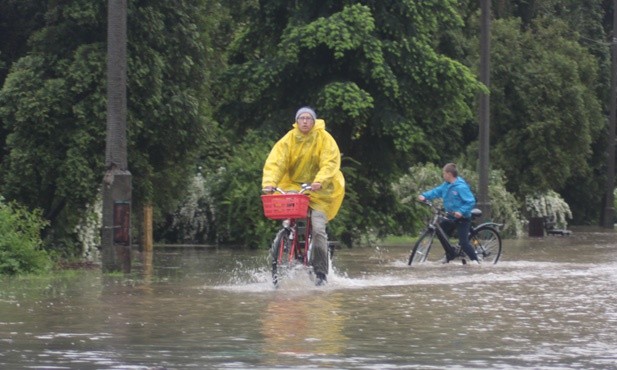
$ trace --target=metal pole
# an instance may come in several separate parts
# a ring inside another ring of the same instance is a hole
[[[491,219],[491,209],[488,191],[489,155],[489,148],[490,102],[488,93],[481,93],[479,105],[479,159],[478,170],[479,174],[478,195],[478,201],[477,206],[482,210],[484,218]],[[480,42],[481,46],[480,69],[480,80],[486,87],[490,88],[490,20],[491,4],[490,0],[481,0],[481,27]]]
[[[615,172],[615,136],[616,132],[617,76],[617,0],[613,0],[613,32],[611,46],[612,67],[611,80],[610,107],[610,112],[608,126],[607,168],[607,177],[605,199],[601,222],[601,226],[607,228],[614,228],[614,217],[615,213],[614,204]]]

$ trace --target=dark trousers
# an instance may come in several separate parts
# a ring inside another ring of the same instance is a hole
[[[442,228],[446,235],[451,235],[455,227],[457,230],[459,244],[467,256],[472,260],[476,260],[478,259],[474,249],[469,242],[469,233],[471,225],[470,219],[466,218],[460,218],[458,219],[448,219],[444,220],[440,223],[440,227]],[[456,258],[456,256],[453,249],[448,250],[449,241],[440,239],[441,243],[446,253],[448,260]]]

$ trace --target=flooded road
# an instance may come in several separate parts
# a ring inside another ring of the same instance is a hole
[[[2,279],[0,294],[0,368],[65,369],[249,369],[254,368],[369,369],[617,369],[617,233],[600,229],[574,229],[574,235],[504,241],[503,258],[497,265],[474,267],[456,264],[423,266],[411,269],[406,264],[410,246],[336,250],[333,272],[326,287],[314,287],[301,269],[278,289],[272,289],[265,251],[156,249],[151,263],[138,263],[130,277],[102,275],[99,270],[65,272],[53,278]]]

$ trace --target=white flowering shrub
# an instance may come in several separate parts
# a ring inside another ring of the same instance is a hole
[[[74,230],[81,245],[82,257],[87,261],[96,261],[100,259],[99,248],[101,244],[101,235],[100,231],[102,226],[103,210],[102,192],[99,192],[99,194],[93,202],[87,205],[86,210]]]
[[[186,196],[176,212],[174,213],[171,225],[171,229],[176,231],[178,239],[183,242],[203,243],[207,237],[212,220],[212,198],[208,190],[210,187],[201,173],[197,173],[192,179],[191,183],[188,188]]]
[[[565,202],[561,196],[553,190],[542,193],[535,193],[525,197],[525,210],[530,218],[545,218],[547,221],[555,223],[556,228],[567,228],[567,223],[566,219],[572,219],[572,214],[569,205]]]

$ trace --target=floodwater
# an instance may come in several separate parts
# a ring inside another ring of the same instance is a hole
[[[410,246],[388,246],[337,250],[327,287],[314,287],[301,268],[276,291],[271,285],[265,251],[244,251],[196,249],[156,249],[152,257],[137,256],[132,275],[102,275],[99,269],[60,273],[57,277],[0,279],[0,369],[271,369],[275,368],[338,369],[617,369],[617,232],[600,229],[574,229],[573,235],[505,240],[502,260],[496,265],[476,267],[457,264],[421,266],[415,270],[405,265]]]

